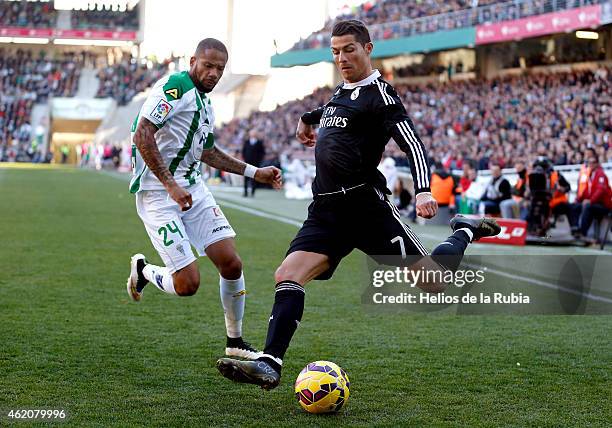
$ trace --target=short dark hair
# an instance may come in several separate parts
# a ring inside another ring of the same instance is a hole
[[[336,22],[333,27],[331,36],[334,37],[335,36],[354,35],[356,41],[361,44],[364,45],[371,42],[370,34],[366,26],[362,21],[356,20],[350,19],[352,20],[344,20]]]
[[[228,51],[224,43],[214,38],[208,38],[201,40],[198,44],[195,52],[195,56],[199,55],[208,49],[213,49],[221,52],[228,56]]]

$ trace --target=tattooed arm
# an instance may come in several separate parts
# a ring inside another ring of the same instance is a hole
[[[166,188],[176,184],[174,179],[168,168],[165,164],[162,158],[155,140],[155,134],[158,129],[154,124],[145,118],[142,118],[139,122],[133,138],[133,140],[147,166],[151,171]]]
[[[158,129],[152,122],[145,118],[141,118],[134,135],[133,141],[140,153],[147,166],[164,186],[173,200],[174,199],[184,212],[192,206],[192,199],[190,194],[179,186],[163,160],[160,153],[154,136]]]
[[[210,166],[217,169],[228,172],[240,175],[244,175],[246,167],[246,163],[227,154],[222,151],[215,146],[209,150],[204,150],[201,156],[201,160]]]
[[[246,163],[227,154],[222,151],[215,146],[211,149],[204,151],[201,156],[201,161],[216,169],[240,175],[244,175],[247,165]],[[280,169],[270,166],[269,167],[257,168],[254,178],[257,181],[261,183],[271,184],[274,188],[280,188],[282,184]]]

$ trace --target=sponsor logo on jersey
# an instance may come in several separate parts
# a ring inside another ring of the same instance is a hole
[[[185,251],[182,245],[180,244],[176,246],[176,249],[183,255],[185,255]]]
[[[216,218],[217,217],[221,217],[223,215],[221,211],[218,207],[213,207],[213,212]]]
[[[175,100],[178,99],[178,89],[174,88],[173,88],[165,91],[165,94],[171,97]]]
[[[319,125],[321,128],[330,127],[334,127],[345,128],[348,124],[348,118],[340,116],[336,116],[337,107],[327,107],[324,112],[324,114],[320,121]]]
[[[154,276],[157,284],[159,288],[164,289],[163,285],[162,284],[163,280],[163,276],[159,274],[158,274]]]
[[[219,232],[223,230],[232,230],[231,226],[227,225],[223,225],[213,229],[211,233],[212,234]]]
[[[350,98],[352,100],[356,100],[358,97],[360,92],[360,88],[358,87],[351,93]]]
[[[155,119],[158,123],[162,123],[172,109],[172,106],[167,102],[161,99],[156,106],[150,114],[151,118]]]

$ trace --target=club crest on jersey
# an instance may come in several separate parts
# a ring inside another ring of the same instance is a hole
[[[160,123],[165,119],[173,107],[167,102],[161,99],[156,106],[150,114],[151,117],[156,120]]]
[[[174,88],[164,91],[166,92],[164,93],[170,96],[176,100],[177,98],[178,100],[178,89]]]
[[[350,98],[351,100],[355,100],[357,99],[359,95],[360,87],[358,87],[351,93]]]

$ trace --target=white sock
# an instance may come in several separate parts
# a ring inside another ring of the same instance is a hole
[[[177,295],[174,287],[172,275],[167,267],[162,267],[150,264],[146,264],[143,269],[143,273],[144,277],[162,291],[169,294]]]
[[[242,321],[244,313],[245,301],[245,285],[244,276],[242,273],[240,278],[235,280],[229,280],[220,276],[220,296],[224,311],[227,336],[231,338],[242,337]]]

